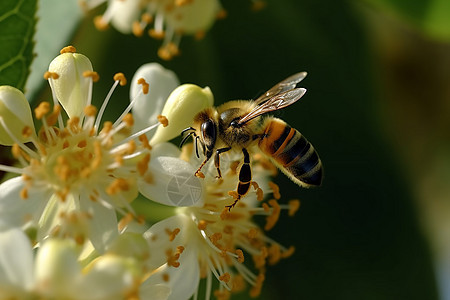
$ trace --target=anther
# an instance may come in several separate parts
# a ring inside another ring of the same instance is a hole
[[[82,77],[91,77],[93,81],[93,82],[97,82],[99,79],[100,78],[98,73],[94,71],[84,71],[82,75],[84,76]]]
[[[273,195],[276,200],[277,198],[277,200],[281,198],[281,195],[279,191],[279,186],[273,182],[269,182],[268,184],[269,186],[272,190]]]
[[[59,105],[54,105],[52,114],[51,115],[47,117],[47,124],[48,126],[52,126],[56,124],[57,121],[61,111],[61,106]]]
[[[138,137],[138,138],[141,143],[143,147],[149,150],[153,149],[152,148],[150,144],[149,143],[147,136],[144,134],[143,134]]]
[[[296,212],[297,212],[300,207],[301,203],[300,200],[296,199],[289,201],[289,209],[288,214],[290,217],[294,216]]]
[[[131,113],[128,113],[128,114],[124,116],[123,121],[126,125],[128,127],[132,127],[134,124],[134,119]]]
[[[165,34],[165,32],[163,31],[158,31],[154,29],[150,29],[148,32],[149,36],[153,38],[158,40],[162,40],[164,38]]]
[[[99,15],[101,16],[98,16],[94,17],[93,21],[95,26],[98,30],[103,31],[109,28],[109,26],[107,22],[103,19],[103,16]]]
[[[136,37],[140,37],[143,36],[144,32],[144,31],[139,21],[134,21],[132,25],[132,32]]]
[[[76,48],[74,46],[68,45],[70,46],[67,46],[63,48],[60,50],[60,54],[69,53],[74,53],[76,52]]]
[[[221,9],[216,15],[216,18],[220,20],[223,19],[225,19],[227,16],[227,11],[225,9]]]
[[[238,262],[243,263],[244,261],[244,255],[242,250],[241,249],[237,249],[235,252],[238,257],[238,259],[237,257]]]
[[[176,237],[179,232],[180,232],[180,228],[175,228],[172,232],[170,229],[166,228],[166,230],[165,230],[169,237],[169,241],[173,241]]]
[[[55,80],[59,78],[59,74],[58,74],[55,72],[46,71],[43,76],[45,80],[51,79],[50,78]]]
[[[227,272],[226,271],[223,275],[219,276],[219,280],[224,282],[227,283],[230,281],[231,277],[231,275]]]
[[[148,164],[150,160],[150,153],[147,153],[137,164],[137,168],[140,175],[141,176],[142,176],[147,172],[148,168]]]
[[[84,108],[84,114],[89,117],[95,117],[95,116],[97,112],[97,108],[93,105],[89,105]]]
[[[162,115],[158,115],[157,118],[159,122],[164,126],[162,127],[167,127],[169,124],[169,122],[167,118],[166,117]]]
[[[115,82],[116,81],[119,80],[119,84],[122,86],[124,86],[128,83],[127,82],[125,75],[122,73],[116,73],[113,78]]]
[[[146,82],[144,78],[139,78],[137,82],[137,83],[142,85],[142,88],[143,94],[147,94],[149,90],[149,84]]]
[[[42,102],[37,106],[34,111],[36,119],[41,120],[50,110],[50,104],[47,102]]]
[[[205,230],[207,225],[207,222],[204,220],[200,220],[197,226],[199,230]]]
[[[269,200],[269,203],[272,207],[272,214],[266,218],[266,224],[264,228],[267,231],[273,228],[277,222],[279,218],[281,209],[279,205],[276,200],[272,199],[273,200]]]

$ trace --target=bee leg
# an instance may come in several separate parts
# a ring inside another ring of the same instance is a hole
[[[200,166],[195,173],[194,176],[201,178],[204,178],[204,174],[201,171],[202,167],[208,162],[211,157],[213,152],[211,151],[206,151],[205,156],[206,156],[204,160]]]
[[[244,156],[244,162],[240,169],[239,174],[239,181],[237,189],[237,195],[234,202],[230,205],[225,206],[227,207],[229,211],[233,208],[242,197],[246,195],[249,190],[250,189],[252,176],[250,164],[250,157],[248,151],[244,148],[242,149]]]
[[[217,175],[216,178],[222,178],[221,172],[220,169],[220,154],[228,151],[232,148],[230,147],[227,147],[223,148],[217,149],[214,157],[214,163],[218,173],[218,177]]]

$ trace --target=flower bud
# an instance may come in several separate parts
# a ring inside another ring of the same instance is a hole
[[[197,113],[206,108],[212,106],[213,102],[213,95],[209,87],[201,88],[199,86],[192,84],[183,84],[174,90],[170,95],[166,102],[161,114],[167,118],[169,123],[167,127],[159,126],[156,132],[150,141],[151,145],[170,140],[180,134],[182,130],[190,126],[192,123],[194,117]]]
[[[89,59],[84,55],[76,53],[63,53],[55,58],[49,65],[49,71],[59,74],[59,78],[53,81],[53,90],[55,93],[57,98],[69,116],[70,117],[80,116],[88,103],[90,95],[89,94],[90,78],[83,76],[83,73],[87,71],[93,72],[92,64]]]
[[[113,12],[111,16],[111,22],[114,27],[120,32],[124,34],[128,34],[132,33],[132,28],[133,22],[138,21],[140,13],[141,8],[140,3],[141,5],[141,0],[129,0],[125,1],[121,0],[114,0],[110,2],[111,8],[110,8]]]
[[[175,31],[180,31],[186,34],[194,34],[200,31],[207,31],[212,25],[220,9],[220,3],[216,0],[197,0],[181,5],[176,5],[171,13],[167,17],[167,23],[173,27]]]
[[[21,142],[26,142],[30,141],[30,136],[23,136],[23,130],[27,127],[31,130],[32,134],[35,134],[35,130],[32,117],[30,106],[23,93],[19,90],[10,86],[0,86],[0,115],[4,122],[8,127],[9,131],[13,134],[16,139]],[[8,133],[0,122],[0,144],[7,145],[13,145],[15,142]]]

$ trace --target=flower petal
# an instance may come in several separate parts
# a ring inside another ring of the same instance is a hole
[[[111,18],[111,22],[114,27],[119,31],[124,34],[128,34],[132,32],[133,22],[138,21],[140,12],[140,4],[141,0],[125,0],[127,1],[119,0],[114,0],[109,2],[108,11],[110,8],[113,12]]]
[[[202,180],[194,176],[195,170],[190,164],[180,159],[173,157],[168,157],[164,156],[151,159],[149,169],[151,180],[142,180],[138,182],[138,186],[139,190],[143,195],[152,200],[159,203],[172,206],[189,206],[196,205],[202,201],[204,186]]]
[[[0,232],[0,290],[2,285],[10,285],[17,286],[24,290],[30,289],[33,283],[33,256],[30,241],[22,231],[18,228],[9,229]]]
[[[131,83],[130,94],[130,99],[134,100],[136,98],[133,108],[133,115],[135,122],[134,130],[138,131],[150,125],[157,123],[157,116],[161,114],[166,101],[171,92],[179,85],[179,81],[175,73],[162,67],[159,63],[149,63],[141,66],[134,75]],[[144,78],[149,85],[149,90],[148,94],[144,94],[139,91],[143,88],[137,83],[139,78]],[[150,131],[146,136],[150,137],[154,131]]]
[[[0,229],[2,228],[14,226],[21,226],[30,221],[37,221],[37,219],[41,214],[51,195],[50,191],[30,188],[28,191],[28,196],[25,200],[21,198],[21,192],[25,187],[25,183],[20,175],[19,176],[6,181],[0,185]]]

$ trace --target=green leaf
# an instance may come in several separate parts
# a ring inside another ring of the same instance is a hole
[[[427,35],[437,40],[450,41],[450,1],[446,0],[366,0],[371,4],[386,13],[393,15],[414,25]]]
[[[23,91],[30,69],[30,65],[33,59],[33,45],[34,47],[33,37],[36,21],[35,15],[37,8],[37,0],[1,0],[0,5],[0,85],[11,85]]]

